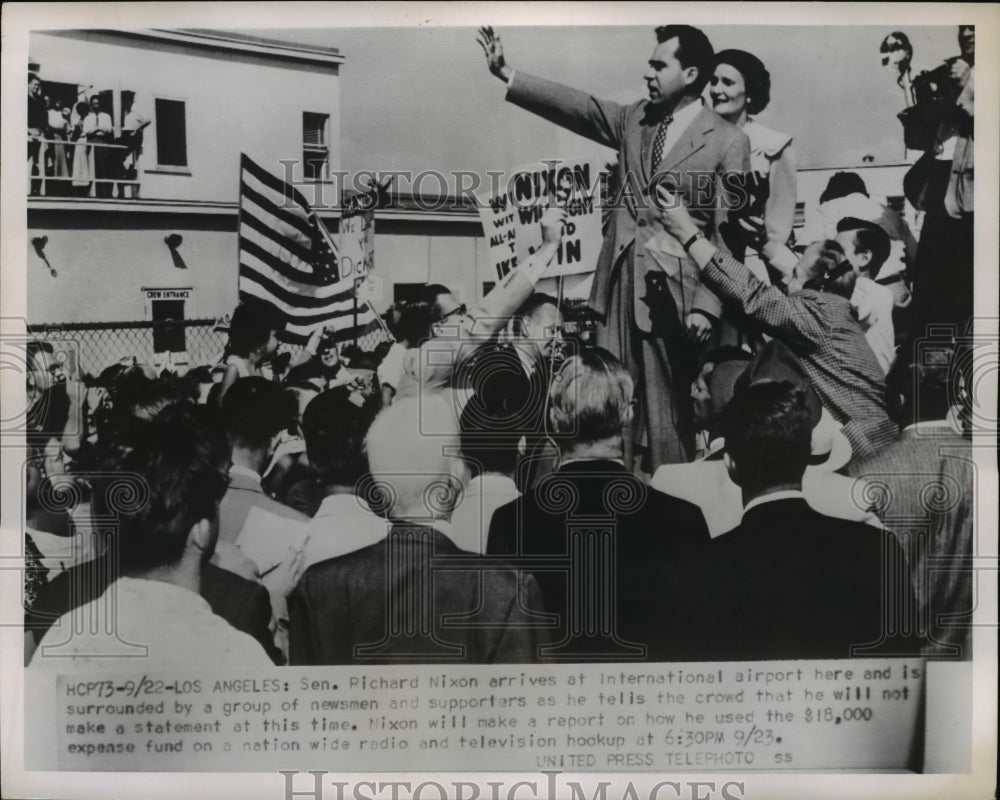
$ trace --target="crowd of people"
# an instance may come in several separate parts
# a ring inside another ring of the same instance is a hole
[[[34,668],[133,669],[134,661],[106,657],[111,640],[141,643],[157,668],[330,664],[721,660],[912,655],[971,658],[973,474],[970,427],[973,378],[961,334],[971,315],[971,292],[939,321],[925,298],[929,247],[941,257],[943,243],[914,240],[895,215],[870,200],[859,176],[841,173],[829,182],[815,240],[794,241],[795,167],[790,138],[751,120],[769,101],[769,78],[761,61],[741,50],[715,54],[703,33],[685,25],[660,27],[646,77],[651,99],[625,108],[511,69],[491,28],[479,34],[491,71],[508,82],[511,101],[618,149],[622,184],[685,164],[671,181],[647,181],[646,201],[613,209],[590,303],[600,317],[596,344],[564,337],[560,301],[535,289],[558,250],[566,212],[550,208],[541,219],[542,245],[473,307],[435,283],[388,314],[395,341],[368,352],[338,344],[330,330],[318,329],[295,360],[277,355],[283,319],[267,306],[246,298],[233,313],[225,359],[181,377],[156,375],[141,365],[115,365],[102,373],[99,402],[89,404],[44,343],[29,346],[29,447],[27,489],[26,657]],[[750,176],[737,212],[699,205],[694,154],[712,170],[728,163]],[[942,131],[971,110],[971,93],[958,107],[938,110]],[[933,320],[956,324],[929,348],[919,334]],[[972,49],[962,28],[962,80],[971,81]],[[73,625],[74,618],[104,619],[112,606],[117,628]],[[967,268],[961,261],[938,260],[937,276]],[[954,216],[947,198],[926,211]]]
[[[60,98],[50,98],[44,94],[42,78],[36,72],[28,72],[28,169],[31,195],[113,197],[139,197],[138,169],[144,130],[152,123],[134,110],[134,93],[123,93],[122,118],[117,137],[110,108],[101,94],[79,98],[75,103],[66,103]]]

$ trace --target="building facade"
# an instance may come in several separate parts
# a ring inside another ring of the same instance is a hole
[[[108,335],[82,366],[92,373],[123,356],[175,353],[177,363],[203,363],[215,355],[221,337],[202,332],[201,345],[176,333],[180,326],[190,331],[232,311],[237,301],[237,238],[240,153],[298,186],[332,232],[338,229],[340,184],[330,178],[340,171],[340,67],[345,58],[335,49],[299,46],[254,36],[200,30],[92,31],[40,31],[31,35],[31,69],[40,77],[50,114],[64,108],[69,130],[81,121],[76,106],[81,102],[97,107],[90,117],[114,127],[101,143],[75,144],[72,136],[46,130],[28,192],[27,308],[29,325],[72,332],[92,341],[104,325],[134,331],[117,343]],[[477,296],[477,264],[487,260],[475,207],[446,203],[424,208],[403,198],[377,215],[376,265],[384,290],[374,303],[380,312],[394,300],[394,286],[431,281],[446,283],[467,299]],[[141,147],[134,164],[122,163],[128,155],[127,137],[143,120]],[[185,323],[153,338],[153,326],[169,320]]]

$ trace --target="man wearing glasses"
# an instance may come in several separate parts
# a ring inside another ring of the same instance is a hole
[[[550,207],[541,218],[543,245],[526,261],[510,272],[483,300],[479,307],[471,309],[458,301],[446,287],[438,285],[428,287],[430,314],[429,336],[416,348],[410,349],[405,356],[402,376],[397,393],[398,397],[414,396],[422,391],[437,391],[453,387],[454,371],[469,360],[480,346],[488,341],[526,301],[556,254],[562,235],[565,210]]]

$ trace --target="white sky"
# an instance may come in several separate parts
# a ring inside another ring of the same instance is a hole
[[[347,28],[255,31],[261,35],[338,47],[347,59],[341,70],[342,116],[342,164],[346,170],[505,170],[546,157],[569,157],[601,152],[601,148],[503,101],[504,85],[489,74],[473,28]],[[903,157],[902,132],[895,115],[905,106],[894,76],[880,66],[878,47],[883,37],[893,30],[904,30],[913,42],[916,68],[931,68],[957,53],[956,27],[913,27],[902,24],[891,27],[703,27],[717,50],[734,47],[751,51],[765,63],[772,76],[772,102],[759,118],[762,123],[793,135],[800,167],[857,165],[867,153],[878,163],[899,163]],[[542,27],[498,28],[510,66],[572,85],[606,99],[629,102],[646,96],[642,74],[655,42],[651,25],[644,27]]]

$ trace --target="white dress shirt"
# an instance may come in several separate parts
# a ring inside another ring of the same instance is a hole
[[[201,595],[182,587],[162,581],[122,577],[110,585],[101,596],[59,618],[43,637],[30,662],[30,667],[57,670],[64,673],[80,671],[111,671],[122,672],[224,670],[271,670],[273,663],[259,643],[212,612],[210,605]]]
[[[865,333],[865,337],[871,347],[884,374],[888,374],[895,357],[895,336],[892,316],[894,298],[891,290],[864,276],[858,276],[850,302]]]
[[[743,512],[744,514],[753,508],[766,503],[789,499],[805,499],[803,492],[800,490],[782,490],[761,495],[755,498],[745,505]]]
[[[374,544],[385,538],[388,530],[388,521],[374,514],[364,500],[352,494],[334,494],[325,498],[308,526],[308,537],[304,552],[303,570],[320,561],[339,556]]]

